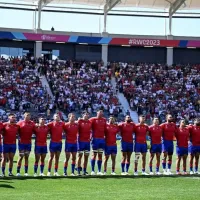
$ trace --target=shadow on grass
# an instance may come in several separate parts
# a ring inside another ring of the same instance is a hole
[[[99,175],[93,176],[89,175],[87,176],[71,176],[63,177],[65,176],[55,177],[54,176],[48,177],[36,177],[32,176],[26,177],[6,177],[0,178],[0,182],[6,180],[32,180],[30,179],[37,180],[41,180],[58,179],[151,179],[168,178],[193,178],[195,177],[200,179],[200,175],[172,175],[168,176],[164,175],[156,176],[146,176],[138,175],[140,176],[128,175],[125,176],[119,175],[112,176],[110,175],[97,176]]]
[[[16,188],[10,185],[4,184],[0,184],[0,188],[6,188],[13,189]]]
[[[2,177],[0,180],[0,183],[14,183],[12,181],[2,180]]]

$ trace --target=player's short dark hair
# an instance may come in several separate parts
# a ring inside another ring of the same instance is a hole
[[[31,113],[29,112],[25,112],[24,115],[31,115]]]
[[[88,114],[89,116],[90,113],[86,111],[81,114],[83,115]]]
[[[105,112],[101,109],[100,109],[98,110],[96,111],[98,112]]]
[[[146,118],[146,116],[144,115],[139,115],[139,118]]]
[[[15,114],[14,113],[10,113],[8,116],[8,117],[15,116]]]

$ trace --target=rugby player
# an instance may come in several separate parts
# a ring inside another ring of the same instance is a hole
[[[76,159],[77,149],[77,141],[78,129],[78,125],[75,121],[75,115],[72,113],[71,112],[68,116],[68,118],[69,122],[65,123],[64,128],[66,135],[65,150],[65,154],[64,169],[64,176],[67,176],[67,172],[68,162],[70,158],[70,155],[72,155],[71,173],[72,176],[75,176],[74,172],[75,168]]]
[[[64,122],[61,121],[60,118],[59,114],[54,114],[54,121],[51,122],[47,124],[48,127],[50,131],[51,139],[49,147],[50,153],[50,157],[48,161],[48,171],[47,176],[51,176],[51,172],[52,162],[55,156],[55,163],[54,172],[54,176],[60,176],[58,173],[58,168],[60,155],[62,148],[62,137],[64,129]]]
[[[190,137],[190,142],[191,142],[189,147],[190,159],[190,174],[200,174],[200,172],[198,172],[199,155],[200,153],[200,119],[195,119],[194,121],[194,125],[190,126],[189,125]],[[193,172],[193,161],[195,158],[195,168]]]
[[[47,136],[49,132],[49,129],[47,125],[45,125],[45,119],[41,117],[39,119],[39,123],[40,124],[36,125],[34,132],[36,136],[35,141],[35,159],[34,170],[34,174],[35,178],[37,176],[37,172],[39,160],[41,162],[40,165],[40,176],[45,176],[43,172],[44,172],[45,158],[46,158],[47,150]]]
[[[133,133],[135,129],[135,125],[132,121],[130,116],[128,114],[125,118],[125,122],[119,124],[120,132],[121,138],[122,136],[121,143],[122,159],[121,164],[121,168],[122,170],[121,175],[129,175],[128,171],[129,169],[131,156],[133,151]],[[126,167],[126,171],[125,169]]]
[[[110,116],[108,124],[106,126],[106,141],[105,152],[104,169],[104,175],[106,175],[107,171],[107,163],[110,156],[111,156],[112,164],[112,170],[111,175],[116,175],[115,170],[116,157],[117,151],[116,135],[119,131],[119,127],[118,126],[115,122],[115,118]]]
[[[149,126],[149,134],[151,141],[150,156],[149,167],[150,171],[150,175],[153,175],[152,163],[155,155],[156,155],[156,175],[161,175],[160,171],[159,173],[160,162],[160,158],[162,150],[161,137],[162,139],[162,129],[159,125],[159,120],[158,118],[154,118],[153,121],[153,125]]]
[[[99,110],[96,117],[93,117],[89,119],[92,125],[92,149],[93,151],[91,161],[91,166],[92,170],[91,175],[95,175],[95,167],[96,157],[98,154],[98,159],[97,163],[98,169],[97,175],[103,175],[102,171],[101,173],[102,161],[102,155],[105,149],[105,138],[106,124],[106,120],[103,116],[103,110]]]
[[[180,123],[180,125],[175,135],[176,136],[177,144],[176,150],[177,156],[176,169],[176,173],[177,175],[181,175],[180,168],[180,164],[182,158],[183,161],[183,175],[187,175],[186,168],[186,163],[188,155],[188,148],[189,134],[189,130],[186,126],[185,120],[181,120]]]
[[[19,131],[19,127],[16,123],[16,118],[14,114],[9,114],[8,119],[9,117],[9,121],[5,123],[3,123],[3,127],[2,131],[3,137],[3,156],[1,164],[2,170],[2,176],[5,176],[5,173],[6,161],[9,160],[9,176],[13,176],[12,171],[13,165],[13,161],[16,150],[16,138]]]
[[[83,171],[83,175],[87,175],[88,174],[87,171],[88,158],[90,153],[90,145],[91,127],[91,122],[87,119],[89,119],[89,113],[85,112],[86,113],[83,113],[82,119],[78,120],[79,127],[78,142],[78,160],[77,164],[78,168],[77,167],[78,173],[79,176],[80,174],[82,169],[81,165],[81,161],[84,153]]]
[[[148,127],[145,123],[145,115],[144,117],[143,115],[139,117],[139,124],[136,124],[135,129],[135,149],[134,147],[135,154],[134,171],[134,175],[136,175],[137,177],[138,173],[137,169],[138,167],[138,162],[141,152],[142,158],[142,175],[149,175],[149,174],[145,172],[146,162],[146,156],[147,148],[146,137],[148,133]]]
[[[162,162],[163,172],[164,175],[172,175],[171,169],[172,159],[174,149],[174,145],[173,142],[175,134],[177,130],[176,124],[173,122],[173,118],[171,114],[167,114],[166,118],[166,122],[160,125],[162,127],[163,135],[162,152],[163,150],[163,158]],[[168,156],[168,168],[166,171],[166,162]]]
[[[24,176],[28,176],[28,171],[29,157],[31,150],[31,145],[32,135],[35,128],[35,123],[29,119],[31,119],[31,117],[30,113],[26,112],[24,114],[24,120],[19,121],[17,124],[18,124],[20,128],[19,133],[19,139],[18,143],[19,153],[19,158],[17,164],[17,176],[20,176],[20,171],[23,158],[24,158],[25,162],[24,167],[25,172]]]
[[[0,163],[2,159],[2,134],[3,124],[4,123],[0,122]]]

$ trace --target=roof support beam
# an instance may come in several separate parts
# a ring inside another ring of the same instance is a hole
[[[41,16],[42,10],[46,5],[52,1],[53,0],[39,0],[38,3],[38,25],[37,29],[40,30],[41,28]]]
[[[172,4],[171,5],[169,11],[170,14],[172,15],[184,4],[186,0],[177,0]]]
[[[41,17],[42,5],[43,1],[41,0],[39,0],[38,5],[38,25],[37,29],[40,30],[41,28]]]
[[[176,11],[184,4],[186,0],[177,0],[173,3],[169,3],[172,5],[170,5],[169,14],[169,35],[172,35],[172,19],[173,13],[174,15]],[[169,2],[170,1],[166,0],[167,1]]]
[[[106,0],[106,4],[104,6],[104,27],[103,32],[106,32],[107,24],[107,13],[119,3],[122,1],[120,0]]]

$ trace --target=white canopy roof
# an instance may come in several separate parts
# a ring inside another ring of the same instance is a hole
[[[162,9],[166,9],[170,8],[170,4],[171,5],[177,1],[180,1],[178,0],[122,0],[115,6],[120,7],[138,7],[143,8]],[[106,0],[41,0],[44,4],[52,3],[53,4],[78,4],[92,6],[98,6],[98,7],[102,6],[106,4]],[[200,0],[185,0],[185,1],[179,9],[183,9],[187,10],[192,9],[199,9],[200,7]],[[21,1],[33,3],[33,2],[37,4],[40,0],[21,0]]]

